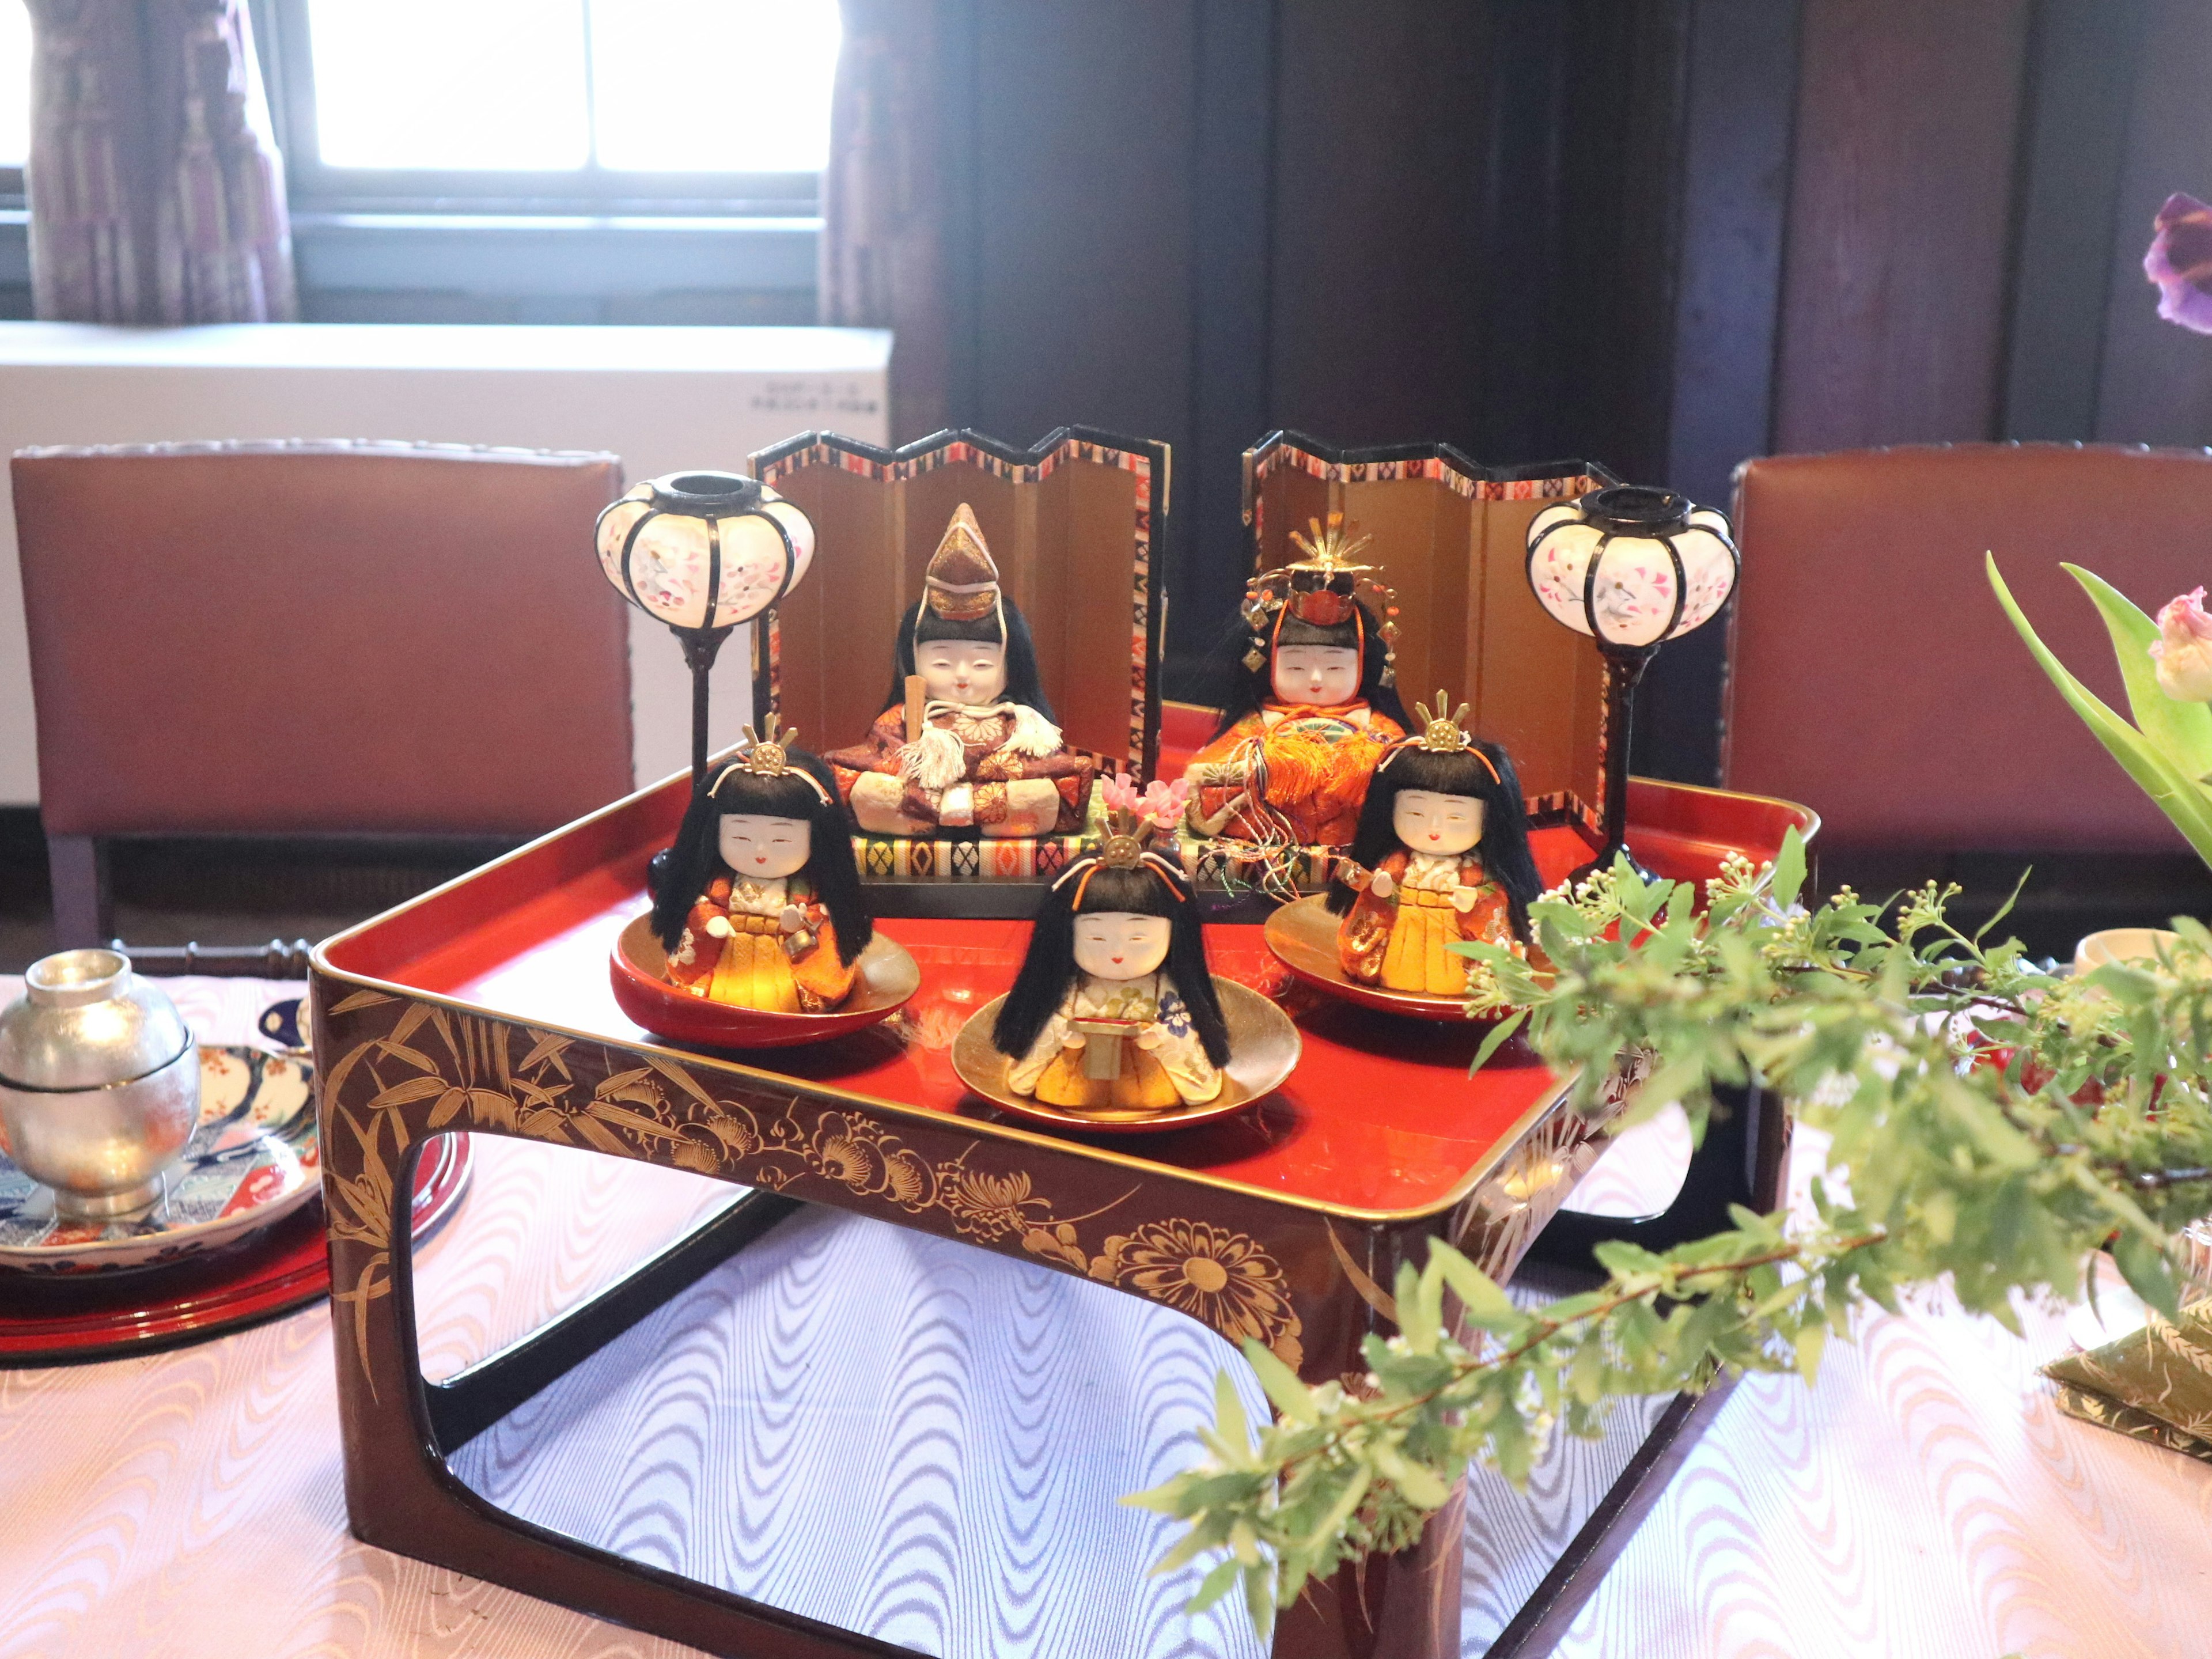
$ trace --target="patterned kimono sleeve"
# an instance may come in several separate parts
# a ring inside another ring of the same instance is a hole
[[[1012,1091],[1025,1096],[1032,1094],[1040,1078],[1061,1048],[1070,1031],[1070,1011],[1074,998],[1072,992],[1058,1010],[1048,1018],[1028,1053],[1010,1063],[1006,1081]]]
[[[807,931],[811,941],[793,960],[793,977],[802,1013],[826,1012],[841,1004],[849,994],[857,978],[857,962],[848,965],[842,961],[835,927],[825,919],[817,919],[812,913],[820,907],[811,907]]]
[[[1463,879],[1462,884],[1475,885],[1478,895],[1474,908],[1459,918],[1458,933],[1460,939],[1506,945],[1516,955],[1526,956],[1525,948],[1515,935],[1511,927],[1510,902],[1502,885],[1479,875],[1473,882]]]
[[[696,990],[702,995],[719,963],[725,942],[707,932],[707,923],[717,916],[728,917],[729,882],[719,877],[688,912],[684,934],[668,960],[665,976],[669,983],[682,988]]]
[[[896,775],[900,769],[900,751],[903,746],[903,708],[896,707],[878,718],[864,742],[823,751],[821,757],[830,768],[842,795],[849,799],[854,781],[861,775],[878,771]]]
[[[1223,1088],[1224,1074],[1206,1055],[1191,1019],[1188,1006],[1165,975],[1161,975],[1158,1023],[1166,1031],[1165,1040],[1151,1053],[1163,1066],[1185,1104],[1196,1106],[1215,1098]]]
[[[1264,733],[1263,717],[1254,714],[1237,722],[1228,732],[1204,745],[1194,758],[1188,769],[1194,774],[1200,768],[1227,761],[1253,738]],[[1199,833],[1200,822],[1212,818],[1249,787],[1245,780],[1227,783],[1194,783],[1186,818],[1194,833]],[[1233,822],[1224,826],[1223,833],[1234,834],[1238,825]]]
[[[1377,897],[1371,890],[1371,878],[1362,887],[1352,908],[1339,923],[1337,945],[1340,968],[1349,980],[1369,985],[1379,983],[1389,939],[1396,922],[1398,908],[1397,888],[1389,898]],[[1401,881],[1409,860],[1401,850],[1385,856],[1377,872],[1390,874],[1394,884]]]

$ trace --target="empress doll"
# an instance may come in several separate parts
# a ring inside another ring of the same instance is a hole
[[[994,1043],[1011,1060],[1006,1085],[1045,1104],[1080,1110],[1144,1111],[1205,1103],[1219,1095],[1229,1053],[1226,1025],[1206,964],[1200,915],[1180,870],[1119,827],[1097,854],[1071,866],[1043,896],[1021,969],[995,1021]],[[1176,823],[1185,805],[1182,792],[1155,784],[1141,811],[1154,826]],[[1116,797],[1127,785],[1109,784],[1109,805],[1124,805]]]
[[[858,828],[869,834],[911,836],[971,830],[986,836],[1034,836],[1078,832],[1085,820],[1095,763],[1067,748],[1042,690],[1030,635],[1020,611],[1002,592],[997,570],[973,514],[964,502],[958,507],[927,568],[924,595],[902,618],[888,706],[864,742],[827,755]],[[922,692],[917,706],[907,689],[917,677]]]
[[[1447,716],[1447,698],[1440,691],[1434,717],[1422,708],[1423,735],[1397,745],[1380,764],[1370,785],[1352,846],[1352,865],[1332,884],[1328,908],[1342,917],[1338,933],[1339,962],[1348,978],[1386,989],[1426,996],[1459,996],[1466,990],[1467,959],[1448,947],[1462,940],[1480,940],[1524,950],[1528,936],[1527,907],[1541,889],[1530,850],[1525,807],[1511,762],[1504,749],[1474,738],[1457,724],[1466,707]]]
[[[836,1007],[849,994],[856,976],[855,960],[873,935],[842,811],[823,762],[778,738],[771,715],[767,732],[693,798],[659,886],[653,928],[668,952],[668,982],[700,998],[774,1012],[815,1014]]]
[[[1325,529],[1316,523],[1312,539],[1292,533],[1307,558],[1252,579],[1243,615],[1249,641],[1234,694],[1213,736],[1185,771],[1194,789],[1188,820],[1193,832],[1267,846],[1344,846],[1352,842],[1368,781],[1389,745],[1404,737],[1407,716],[1393,686],[1395,623],[1389,621],[1389,590],[1373,580],[1373,568],[1349,562],[1366,542],[1343,543],[1340,515],[1332,515]],[[1359,595],[1364,586],[1385,614]]]

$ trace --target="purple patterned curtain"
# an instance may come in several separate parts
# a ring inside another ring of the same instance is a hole
[[[820,321],[825,325],[891,328],[896,335],[890,372],[890,427],[893,443],[906,443],[947,426],[951,338],[946,243],[949,190],[944,156],[945,78],[942,73],[943,37],[954,9],[944,0],[842,0],[843,40],[833,94],[830,157],[823,177],[823,224],[818,287]]]
[[[32,152],[27,171],[34,308],[40,318],[120,323],[199,323],[291,320],[297,315],[282,162],[273,141],[244,0],[27,0],[34,27]]]

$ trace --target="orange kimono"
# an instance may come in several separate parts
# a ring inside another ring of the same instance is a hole
[[[851,991],[857,969],[841,962],[836,938],[826,909],[801,877],[757,882],[717,877],[688,914],[684,933],[668,961],[667,981],[696,997],[768,1012],[817,1014],[837,1006]],[[785,930],[785,910],[796,908],[801,920],[796,931]],[[708,928],[717,918],[729,925],[726,937]]]
[[[1360,890],[1353,908],[1339,923],[1339,961],[1348,979],[1395,991],[1429,996],[1458,996],[1465,994],[1468,959],[1446,947],[1467,939],[1519,947],[1511,930],[1509,901],[1504,889],[1488,878],[1480,860],[1472,854],[1439,858],[1400,849],[1386,855],[1376,873],[1389,873],[1394,884],[1389,897],[1377,897],[1371,890],[1372,873],[1362,872],[1352,884]],[[1454,902],[1454,893],[1468,890],[1475,894],[1471,908],[1462,912]]]
[[[1347,847],[1353,840],[1369,781],[1389,747],[1406,735],[1398,723],[1360,701],[1331,707],[1268,703],[1199,750],[1187,773],[1194,785],[1189,816],[1194,828],[1219,813],[1240,793],[1255,793],[1258,799],[1235,811],[1214,834],[1238,840],[1265,842],[1279,840],[1286,829],[1290,841],[1299,846]]]

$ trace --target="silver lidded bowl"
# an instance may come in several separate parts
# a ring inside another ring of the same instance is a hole
[[[161,989],[135,975],[127,957],[110,949],[85,949],[50,955],[32,964],[25,977],[25,995],[0,1012],[0,1129],[17,1167],[54,1190],[57,1217],[86,1224],[131,1218],[152,1209],[164,1195],[163,1172],[180,1158],[198,1121],[200,1069],[191,1031]]]

